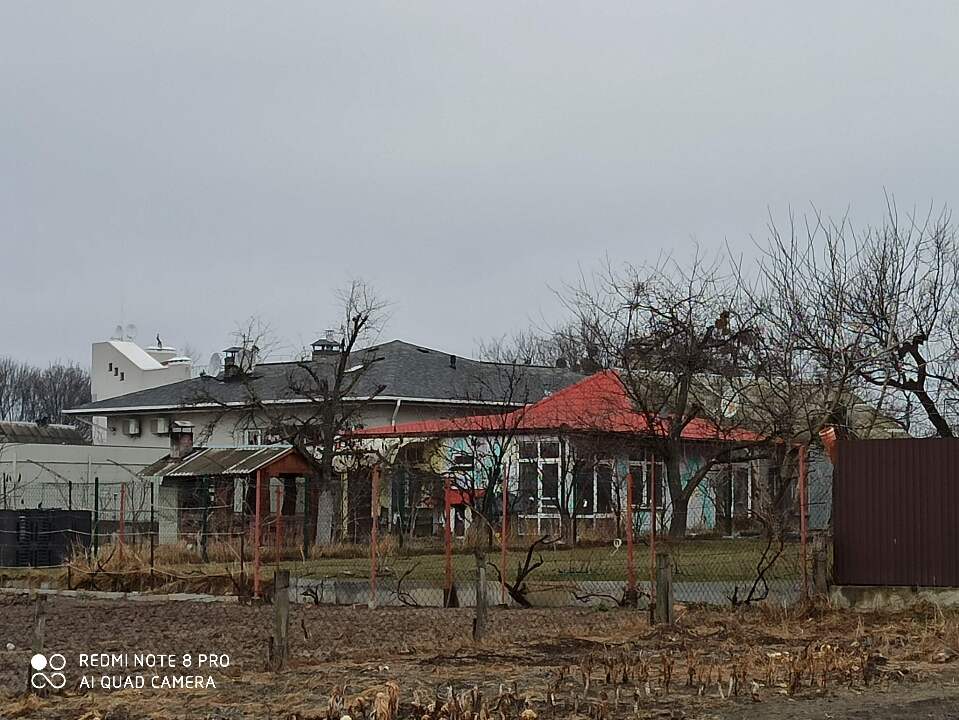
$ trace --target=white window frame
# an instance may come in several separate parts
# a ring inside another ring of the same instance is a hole
[[[517,440],[517,480],[520,476],[520,466],[525,465],[535,465],[536,470],[537,495],[535,512],[522,513],[521,517],[554,518],[559,518],[559,490],[564,480],[562,476],[563,470],[562,456],[564,451],[562,441],[554,436],[546,438],[530,438]],[[543,470],[544,466],[555,466],[557,474],[557,496],[546,498],[543,492]],[[521,458],[518,447],[527,443],[536,444],[536,458]],[[551,444],[557,444],[558,450],[556,457],[543,457],[543,444]]]

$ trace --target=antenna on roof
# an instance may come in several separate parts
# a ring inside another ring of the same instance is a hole
[[[116,340],[124,340],[124,330],[122,324],[118,324],[115,328],[113,336],[111,336],[111,339]]]
[[[137,328],[135,324],[129,322],[125,329],[125,339],[129,341],[134,341],[136,337],[137,333]]]

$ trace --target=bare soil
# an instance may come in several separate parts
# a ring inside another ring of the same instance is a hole
[[[375,697],[393,680],[400,690],[398,720],[474,720],[517,720],[527,706],[542,720],[577,717],[605,720],[624,718],[870,718],[959,718],[959,616],[928,610],[899,615],[859,615],[817,608],[794,611],[761,607],[742,612],[683,608],[674,628],[650,627],[643,613],[625,610],[491,610],[489,634],[481,647],[471,643],[471,610],[389,609],[295,606],[291,610],[291,659],[288,669],[275,674],[266,667],[273,607],[179,602],[147,603],[47,599],[45,652],[65,655],[67,686],[58,694],[41,697],[25,695],[35,603],[25,597],[0,597],[0,718],[36,718],[65,720],[278,719],[374,718]],[[213,677],[216,689],[150,689],[152,671],[140,669],[80,669],[79,653],[170,654],[226,653],[230,658],[229,668],[157,670],[158,676],[194,674]],[[147,688],[112,691],[99,688],[100,676],[144,675]],[[93,678],[94,690],[79,687],[83,674]],[[343,694],[342,705],[329,710],[330,698]]]

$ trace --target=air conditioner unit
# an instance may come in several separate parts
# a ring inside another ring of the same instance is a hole
[[[169,433],[170,426],[169,419],[164,417],[160,417],[155,419],[154,424],[154,430],[155,434],[160,435],[165,435]]]
[[[136,418],[126,420],[126,434],[133,436],[138,436],[140,433],[140,420]]]

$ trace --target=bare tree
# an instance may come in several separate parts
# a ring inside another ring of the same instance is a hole
[[[781,304],[776,337],[789,345],[778,364],[804,364],[803,384],[808,387],[813,377],[829,389],[832,399],[821,396],[816,412],[825,411],[831,424],[848,424],[849,394],[854,392],[873,406],[876,421],[882,416],[893,417],[911,431],[952,438],[959,408],[959,302],[954,291],[959,275],[959,245],[948,209],[900,218],[893,199],[887,199],[887,215],[879,226],[857,231],[847,217],[831,221],[814,212],[798,227],[791,216],[785,233],[773,224],[760,266],[761,276]]]
[[[0,419],[31,422],[75,424],[82,435],[89,436],[89,427],[73,418],[62,414],[64,410],[89,402],[91,398],[89,371],[73,363],[54,363],[45,368],[40,368],[8,358],[0,358]]]
[[[269,332],[253,321],[241,332],[237,367],[226,370],[222,379],[209,379],[193,401],[197,404],[218,407],[210,426],[214,426],[230,415],[238,428],[260,428],[265,441],[290,443],[309,461],[316,474],[315,482],[308,478],[305,486],[303,552],[308,554],[315,538],[320,494],[335,491],[337,474],[334,468],[337,458],[354,455],[341,439],[345,433],[360,422],[366,408],[384,389],[368,383],[369,369],[379,360],[374,349],[363,349],[364,345],[376,338],[384,321],[386,305],[365,282],[355,280],[338,293],[340,325],[312,352],[285,366],[278,397],[266,394],[259,381],[259,372],[255,363],[241,358],[255,358],[268,340]],[[213,382],[236,382],[242,389],[243,402],[223,402]],[[331,533],[336,534],[339,513],[333,513]]]
[[[587,334],[586,342],[596,345],[590,355],[616,370],[624,390],[649,427],[649,445],[665,464],[671,509],[670,535],[683,536],[687,529],[689,500],[717,463],[726,462],[758,443],[754,432],[747,440],[724,411],[730,393],[736,393],[753,374],[756,318],[734,274],[722,273],[720,263],[707,263],[697,254],[686,266],[668,257],[651,267],[626,266],[620,270],[610,267],[568,290],[563,300]],[[704,442],[701,463],[684,474],[682,467],[687,430],[696,425]]]

